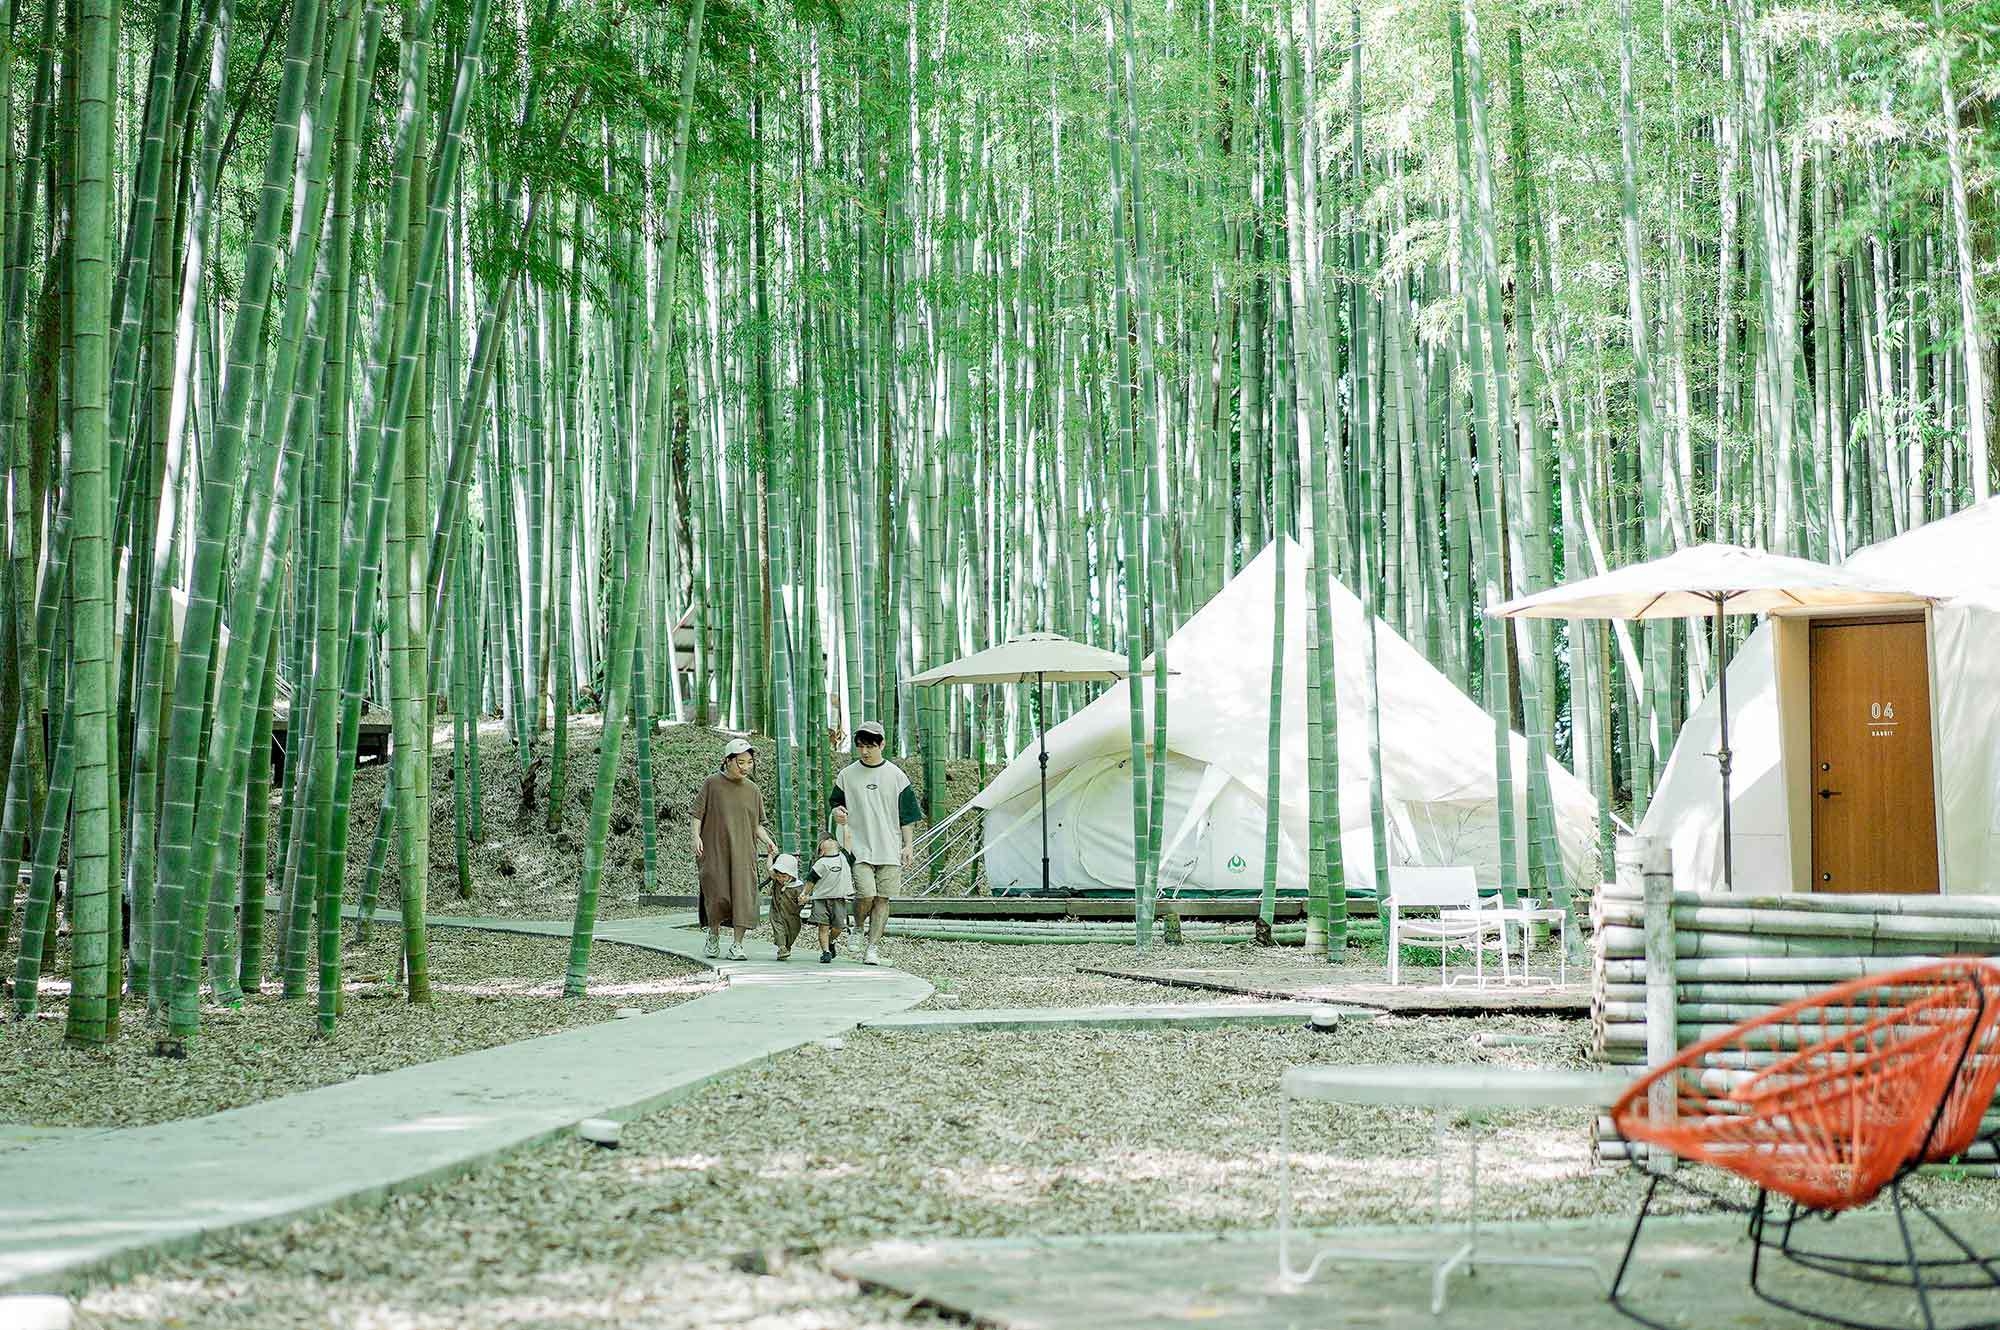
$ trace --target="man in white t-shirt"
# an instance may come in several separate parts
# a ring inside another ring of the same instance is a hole
[[[901,872],[912,864],[914,827],[924,819],[921,804],[907,776],[884,756],[885,730],[878,722],[864,721],[854,728],[854,749],[857,759],[837,773],[830,797],[835,821],[846,827],[853,861],[857,924],[867,928],[866,964],[880,964],[879,944],[890,913],[890,900],[901,891]]]

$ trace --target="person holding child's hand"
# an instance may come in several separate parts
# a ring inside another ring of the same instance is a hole
[[[889,916],[891,899],[901,893],[903,872],[913,866],[914,828],[924,819],[920,801],[905,772],[885,758],[886,729],[879,722],[863,721],[855,727],[853,740],[856,759],[837,774],[828,802],[850,852],[859,924],[868,932],[864,964],[882,964],[879,947]]]
[[[746,933],[758,920],[756,852],[760,845],[773,857],[779,852],[764,823],[762,795],[753,779],[755,752],[749,741],[738,737],[726,744],[719,772],[704,782],[691,809],[694,855],[698,865],[702,925],[708,930],[703,954],[711,959],[718,955],[720,929],[729,927],[734,935],[726,958],[735,962],[748,959],[741,946]]]

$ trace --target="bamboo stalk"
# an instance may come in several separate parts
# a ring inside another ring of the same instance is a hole
[[[1697,983],[1681,982],[1676,984],[1676,998],[1682,1004],[1742,1004],[1767,1009],[1819,993],[1826,985],[1810,983]],[[1643,1003],[1645,989],[1643,983],[1600,984],[1594,991],[1593,1000],[1606,1005],[1613,1003]]]
[[[1672,901],[1677,910],[1685,907],[1814,913],[1869,918],[1886,915],[1949,918],[2000,919],[2000,899],[1989,897],[1951,897],[1932,895],[1865,894],[1841,895],[1807,893],[1757,896],[1676,889]],[[1628,894],[1619,883],[1607,883],[1599,892],[1592,909],[1623,907],[1639,898]]]
[[[1795,955],[1791,956],[1717,956],[1676,959],[1674,966],[1675,982],[1802,982],[1821,986],[1866,975],[1886,973],[1934,957],[1888,956]],[[1643,983],[1645,970],[1642,960],[1608,960],[1604,967],[1606,983]]]
[[[1674,906],[1672,919],[1677,930],[1719,935],[1808,937],[1846,940],[1859,945],[1878,940],[1912,941],[1945,940],[2000,946],[2000,911],[1985,917],[1973,915],[1927,916],[1913,913],[1878,916],[1844,914],[1806,910],[1753,909],[1701,906]],[[1643,914],[1629,902],[1606,902],[1598,913],[1600,932],[1621,926],[1643,925]]]
[[[1700,932],[1681,932],[1675,936],[1674,955],[1681,959],[1716,957],[1851,957],[1860,949],[1853,940],[1834,937],[1804,936],[1763,936],[1752,934]],[[1883,938],[1874,940],[1865,950],[1877,957],[1932,955],[1951,948],[1939,948],[1938,939]],[[1608,956],[1644,955],[1645,929],[1611,926],[1598,933]]]
[[[1679,1024],[1706,1024],[1722,1028],[1764,1018],[1783,1005],[1784,1001],[1748,1001],[1726,1002],[1684,1000],[1677,994],[1673,1007],[1674,1019]],[[1644,1001],[1606,1000],[1593,1010],[1600,1011],[1606,1028],[1625,1023],[1642,1023],[1648,1018]],[[1847,1023],[1865,1023],[1880,1014],[1871,1009],[1857,1008],[1824,1008],[1815,1014],[1814,1028],[1831,1032]]]

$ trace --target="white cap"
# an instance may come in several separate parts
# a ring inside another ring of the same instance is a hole
[[[725,759],[748,753],[754,753],[754,746],[746,739],[738,737],[729,741],[724,750]]]
[[[854,732],[854,737],[857,743],[866,735],[872,735],[879,741],[885,740],[886,732],[884,728],[879,722],[871,721],[863,721],[856,725]]]
[[[796,879],[799,875],[799,867],[797,858],[791,853],[787,852],[778,854],[772,861],[771,870],[775,875],[781,873]]]

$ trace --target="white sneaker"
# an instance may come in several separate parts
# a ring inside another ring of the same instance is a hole
[[[710,936],[704,941],[703,954],[705,958],[715,958],[719,956],[719,943],[717,937]]]
[[[744,961],[748,959],[746,954],[739,944],[732,944],[727,954],[726,959],[733,961]]]
[[[873,966],[881,964],[879,953],[876,947],[871,945],[866,950],[864,957],[864,964]]]

